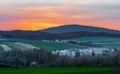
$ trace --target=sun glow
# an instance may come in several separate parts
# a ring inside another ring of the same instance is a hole
[[[120,4],[120,0],[99,0],[101,1],[93,0],[85,0],[87,1],[79,0],[51,0],[53,1],[45,0],[29,0],[31,1],[25,0],[20,0],[22,1],[16,0],[7,0],[9,1],[2,0],[0,2],[0,30],[39,30],[48,28],[53,27],[69,24],[78,24],[83,25],[100,27],[117,30],[120,30],[120,20],[119,16],[120,10],[119,11]]]

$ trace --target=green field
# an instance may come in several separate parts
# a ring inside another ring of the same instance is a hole
[[[0,44],[3,44],[2,40],[1,42],[0,40]]]
[[[116,38],[108,37],[80,37],[78,38],[72,38],[71,40],[84,41],[91,41],[95,42],[104,41],[114,41],[112,42],[116,41],[114,42],[120,42],[120,38]]]
[[[43,42],[38,40],[34,40],[22,39],[8,38],[4,38],[2,39],[12,40],[23,43],[30,44],[37,47],[42,48],[46,50],[50,50],[48,51],[55,50],[60,50],[74,48],[78,48],[82,49],[86,47],[77,46],[75,45],[71,45],[63,43],[48,42]],[[84,41],[90,41],[94,43],[98,43],[103,42],[103,44],[99,44],[97,44],[105,48],[120,48],[120,38],[105,37],[81,37],[79,38],[74,38],[70,40]],[[13,43],[4,43],[13,49],[14,50],[21,50],[22,48],[22,50],[26,49],[26,48],[19,46]],[[115,43],[108,44],[104,44],[105,43],[111,43],[109,42],[113,42]],[[0,42],[1,44],[5,44],[1,42]],[[116,43],[117,42],[119,43]]]
[[[103,43],[103,44],[99,44],[97,45],[101,45],[106,48],[116,48],[120,49],[120,38],[116,38],[108,37],[82,37],[78,38],[74,38],[70,40],[84,41],[82,42],[86,41],[90,41],[94,43]],[[104,44],[105,42],[106,44]],[[108,43],[109,44],[107,44],[107,43]]]
[[[49,42],[45,42],[37,41],[39,42],[35,41],[27,41],[29,42],[24,42],[22,43],[27,43],[37,47],[42,48],[48,50],[60,50],[72,48],[83,48],[81,47],[80,47],[72,45],[65,44],[63,43],[64,44],[60,43],[55,43]]]
[[[46,50],[50,50],[48,51],[55,50],[60,50],[72,48],[83,48],[83,47],[72,45],[61,43],[48,42],[44,42],[36,40],[32,40],[22,39],[18,39],[6,38],[9,40],[13,40],[23,43],[30,44],[37,47],[42,48]],[[12,43],[5,43],[12,48],[16,49],[17,49],[19,48],[15,48],[14,44]]]
[[[115,71],[116,69],[117,68],[107,67],[49,67],[47,68],[0,68],[0,74],[112,74],[111,71]]]

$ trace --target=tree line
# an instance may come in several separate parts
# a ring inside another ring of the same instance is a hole
[[[32,67],[50,67],[54,66],[58,67],[63,66],[61,67],[68,66],[115,66],[119,67],[120,65],[120,51],[114,52],[109,55],[103,56],[88,56],[86,55],[77,57],[61,56],[55,55],[48,51],[46,51],[42,49],[40,50],[27,50],[23,51],[17,50],[11,51],[0,53],[0,67],[15,67],[19,68]]]

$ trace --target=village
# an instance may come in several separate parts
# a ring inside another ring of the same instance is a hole
[[[81,49],[76,49],[75,48],[71,49],[59,50],[52,51],[53,54],[61,56],[68,56],[73,57],[86,56],[106,56],[112,54],[113,52],[117,52],[119,50],[115,49],[101,48],[95,48]]]

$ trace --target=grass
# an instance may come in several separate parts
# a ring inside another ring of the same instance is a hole
[[[27,42],[27,43],[37,47],[49,50],[60,50],[72,48],[83,48],[81,47],[80,47],[72,45],[65,44],[63,43],[64,44],[60,43],[56,43],[48,42],[44,42],[38,41],[40,42],[33,41],[29,41],[31,42]]]
[[[120,47],[120,38],[116,38],[108,37],[82,37],[78,38],[74,38],[71,40],[84,41],[90,41],[94,43],[102,43],[100,42],[105,43],[110,43],[108,44],[99,44],[97,45],[102,45],[102,47],[109,48],[118,48],[119,50]],[[109,42],[115,42],[113,43],[109,44],[111,43]],[[117,43],[118,41],[119,43]]]
[[[98,36],[94,37],[84,37],[74,38],[70,40],[84,41],[89,41],[96,42],[103,41],[107,41],[120,42],[120,39],[118,38],[106,37],[101,36]]]
[[[0,44],[3,44],[3,42],[0,42]]]
[[[116,48],[120,49],[120,44],[98,44],[101,45],[106,48]]]
[[[3,43],[0,39],[0,44],[4,44]]]
[[[94,74],[92,73],[97,74],[95,73],[100,74],[102,74],[100,73],[105,74],[110,72],[108,71],[114,71],[115,69],[116,68],[108,67],[50,67],[46,68],[0,68],[0,74],[82,74],[80,73],[84,74],[82,73],[87,74]]]

